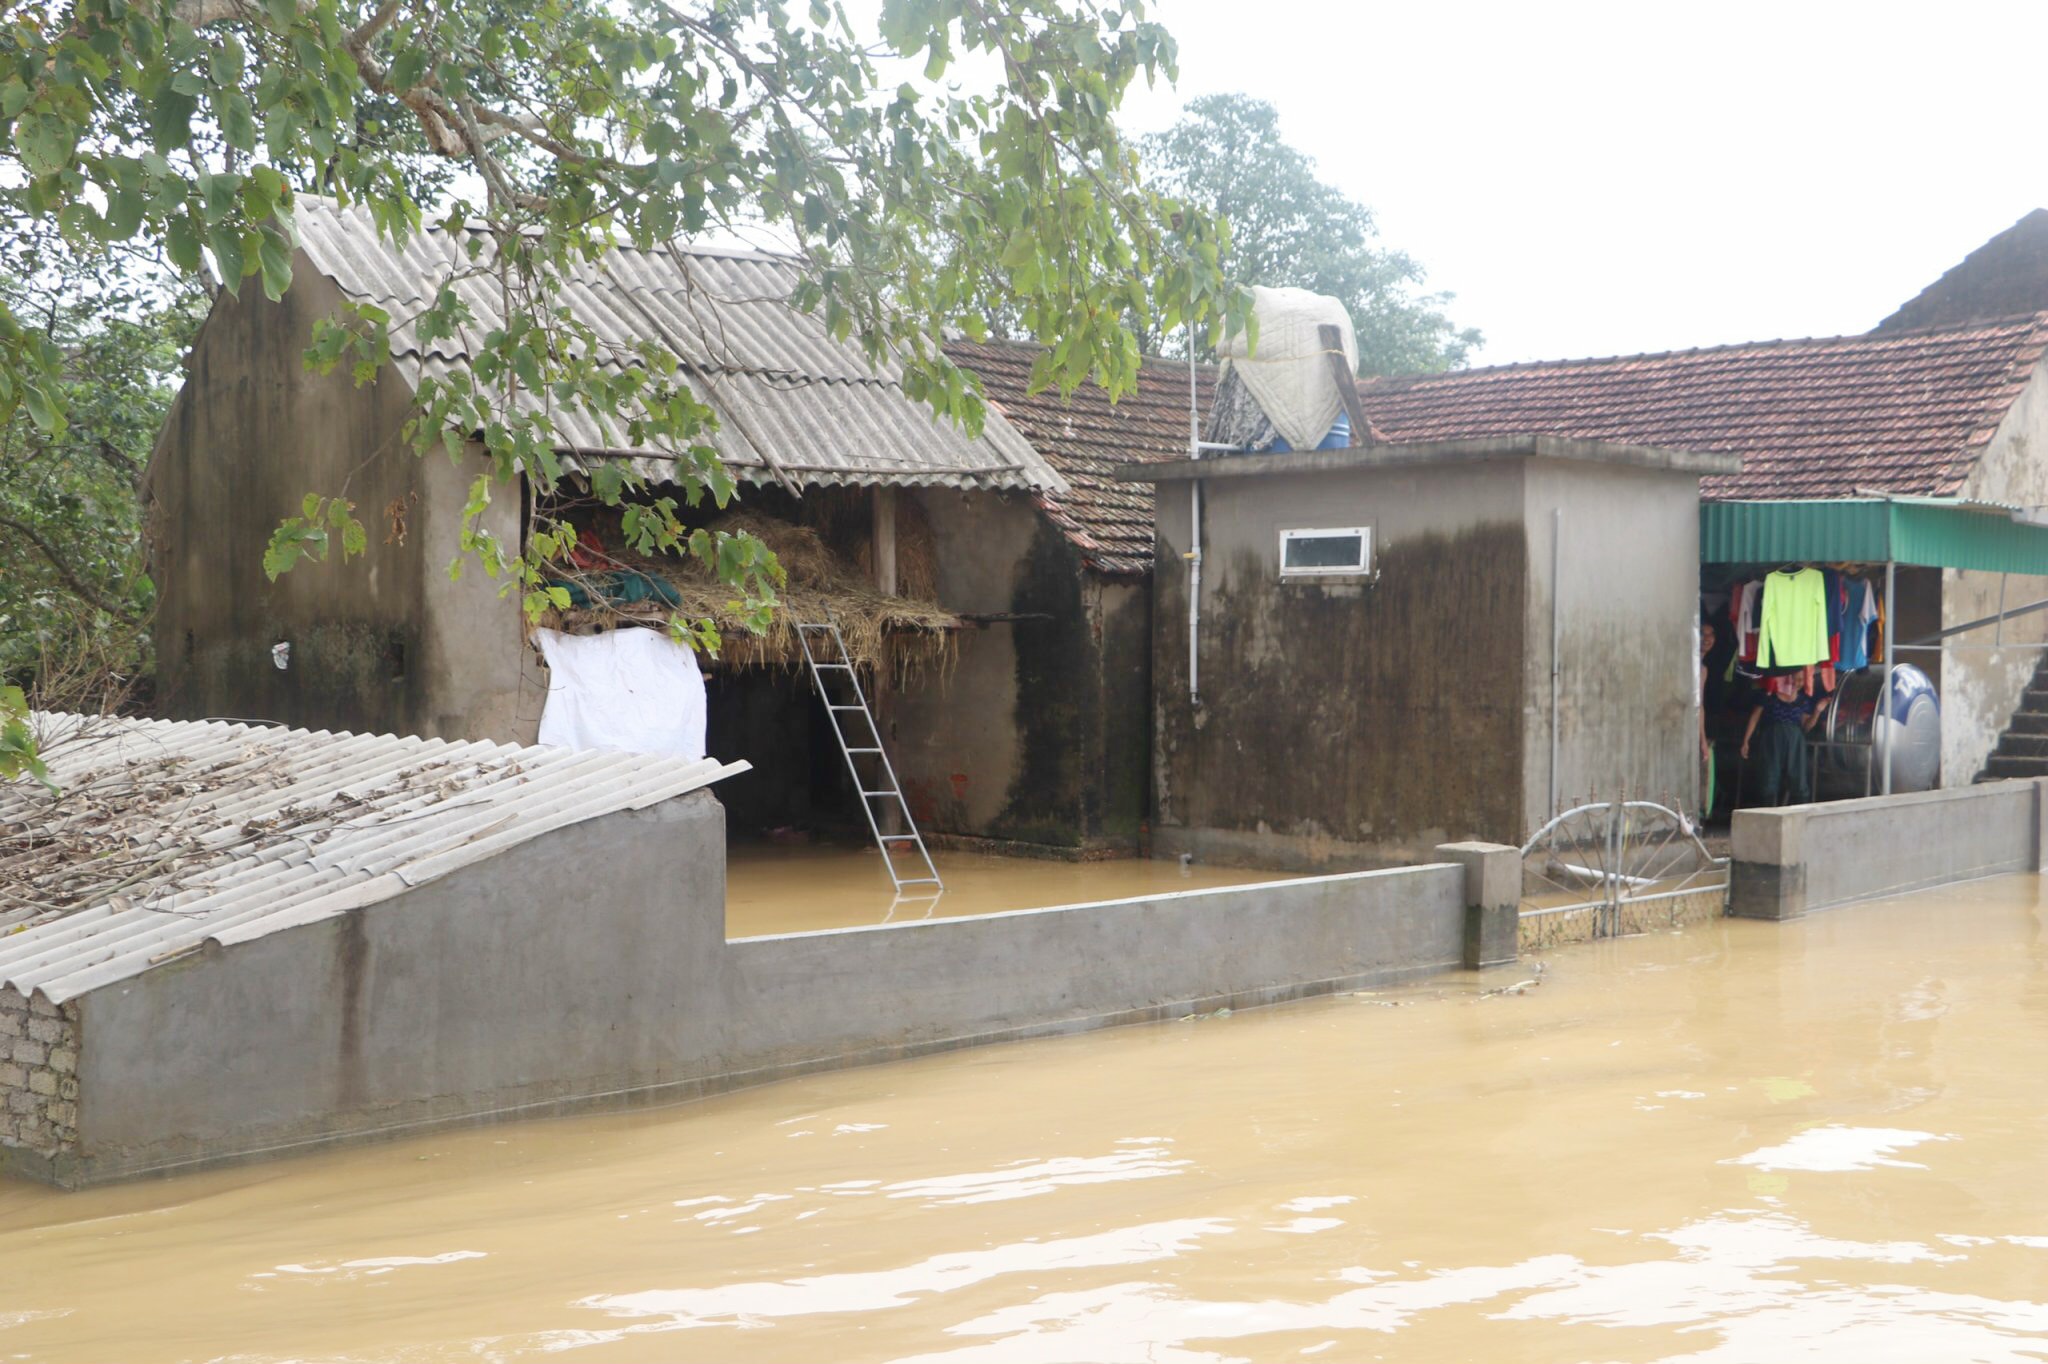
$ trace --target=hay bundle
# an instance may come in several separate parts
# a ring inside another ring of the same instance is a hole
[[[867,670],[886,660],[896,681],[930,668],[947,669],[956,655],[955,633],[963,623],[932,600],[934,578],[931,529],[919,512],[923,549],[922,595],[885,596],[874,587],[870,575],[831,546],[817,528],[738,509],[706,524],[714,532],[751,534],[775,554],[786,575],[771,622],[763,635],[749,633],[736,610],[735,593],[695,558],[644,555],[626,547],[616,523],[595,527],[609,564],[583,573],[563,573],[564,578],[594,579],[615,570],[643,573],[674,588],[681,602],[674,612],[690,619],[711,619],[723,636],[719,659],[730,667],[795,667],[804,660],[796,623],[836,620],[850,657]],[[598,601],[590,607],[548,612],[541,624],[571,632],[630,622],[666,621],[672,609],[657,600],[620,605]]]

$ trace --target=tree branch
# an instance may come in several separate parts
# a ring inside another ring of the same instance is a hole
[[[0,528],[16,532],[31,543],[70,589],[85,602],[131,626],[141,625],[141,619],[129,611],[110,602],[76,575],[67,565],[56,550],[28,525],[0,516]]]

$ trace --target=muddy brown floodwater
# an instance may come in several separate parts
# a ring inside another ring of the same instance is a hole
[[[935,899],[924,887],[911,887],[898,897],[875,849],[834,845],[786,847],[760,844],[734,847],[728,857],[727,931],[729,939],[1049,907],[1285,879],[1285,873],[1224,868],[1148,859],[1116,859],[1085,863],[939,851],[932,855],[945,887]],[[898,854],[905,868],[913,858]]]
[[[1827,913],[1790,925],[1724,921],[1550,954],[1539,987],[1501,994],[1524,970],[817,1076],[661,1112],[513,1125],[79,1194],[0,1184],[0,1358],[123,1364],[169,1361],[944,1361],[948,1364],[1208,1364],[1239,1360],[1578,1361],[2039,1361],[2048,1345],[2048,954],[2040,883],[2019,877]]]

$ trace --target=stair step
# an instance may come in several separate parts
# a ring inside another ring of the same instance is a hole
[[[1998,756],[2032,757],[2048,755],[2048,733],[2023,733],[2015,729],[2002,736],[1994,752]]]
[[[2048,776],[2048,755],[2034,755],[2022,756],[2006,754],[1995,754],[1987,760],[1985,772],[1992,777],[2029,777]]]
[[[2013,716],[2011,729],[2012,733],[2048,735],[2048,711],[2039,711],[2021,710]]]

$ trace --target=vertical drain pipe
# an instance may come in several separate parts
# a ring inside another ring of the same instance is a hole
[[[1561,630],[1560,599],[1562,590],[1561,573],[1561,542],[1562,510],[1560,506],[1553,508],[1553,530],[1550,683],[1550,707],[1549,818],[1555,818],[1559,812],[1559,722],[1561,667]]]
[[[1200,705],[1198,647],[1200,616],[1202,553],[1202,486],[1199,478],[1192,478],[1190,485],[1191,547],[1185,557],[1189,566],[1188,645],[1189,702],[1192,707]],[[1188,325],[1189,461],[1198,461],[1201,455],[1198,404],[1196,337],[1193,319],[1193,301],[1191,296]]]

